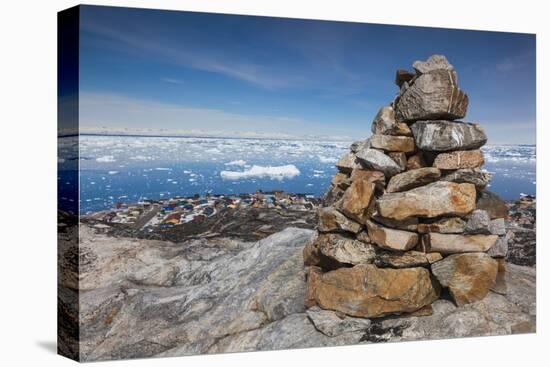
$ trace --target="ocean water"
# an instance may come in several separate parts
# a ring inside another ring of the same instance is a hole
[[[351,142],[215,138],[100,136],[80,136],[80,212],[85,213],[111,208],[115,202],[136,202],[142,199],[154,199],[210,193],[233,194],[254,192],[259,189],[266,191],[278,189],[298,193],[308,193],[319,196],[325,193],[336,170],[334,164],[349,148]],[[501,145],[483,147],[487,161],[484,168],[495,174],[489,188],[505,199],[513,200],[523,194],[535,194],[536,182],[535,162],[536,158],[536,146]],[[74,138],[60,138],[61,157],[59,161],[59,188],[71,187],[70,174],[74,170],[77,145]]]

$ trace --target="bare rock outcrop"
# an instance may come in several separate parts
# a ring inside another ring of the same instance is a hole
[[[382,265],[360,265],[358,269],[341,268],[369,275],[371,285],[380,285],[369,292],[392,314],[400,301],[412,309],[422,304],[432,303],[428,312],[375,318],[353,317],[338,311],[323,309],[314,305],[307,309],[303,301],[314,273],[319,281],[327,273],[317,267],[303,267],[302,245],[315,240],[316,232],[306,229],[289,228],[257,242],[247,242],[217,238],[186,241],[179,243],[131,238],[114,237],[84,225],[80,227],[81,250],[87,264],[81,269],[80,312],[80,357],[81,361],[187,355],[196,354],[344,345],[385,341],[410,340],[533,332],[535,327],[535,269],[509,264],[505,276],[507,294],[497,294],[491,291],[482,300],[458,307],[447,300],[430,301],[435,297],[437,282],[428,276],[430,266],[416,263],[403,274],[391,267],[382,270]],[[378,258],[393,264],[391,257],[425,259],[420,253],[383,253]],[[63,276],[61,286],[71,290],[76,284],[68,277]],[[389,302],[385,296],[400,295],[398,302]],[[400,274],[398,283],[388,285],[394,274]],[[63,252],[62,261],[71,262],[71,254]],[[424,254],[436,261],[437,256]]]

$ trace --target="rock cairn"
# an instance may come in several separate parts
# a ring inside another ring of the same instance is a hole
[[[484,163],[484,155],[479,149],[488,141],[485,132],[478,124],[458,121],[466,116],[468,97],[458,86],[457,73],[444,56],[434,55],[426,60],[413,63],[414,73],[398,69],[395,82],[401,89],[389,106],[382,107],[372,122],[372,136],[368,139],[353,143],[348,153],[335,164],[338,170],[325,197],[325,205],[319,211],[318,237],[303,249],[308,283],[305,301],[312,322],[319,318],[317,313],[331,310],[342,317],[376,318],[391,314],[412,313],[419,315],[431,313],[431,303],[447,291],[458,306],[483,299],[490,290],[505,293],[504,275],[507,241],[504,218],[507,214],[507,206],[496,195],[484,190],[492,176],[480,168]]]

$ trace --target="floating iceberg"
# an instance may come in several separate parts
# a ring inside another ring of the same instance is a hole
[[[110,155],[105,155],[107,156],[104,156],[96,158],[96,161],[99,162],[106,163],[111,162],[115,162],[114,156]]]
[[[296,166],[291,164],[292,165],[276,166],[262,166],[254,165],[250,168],[246,170],[241,172],[231,171],[221,171],[220,174],[223,179],[230,180],[237,180],[250,178],[257,177],[269,177],[272,179],[276,179],[281,180],[287,178],[292,178],[299,175],[300,172]]]
[[[234,166],[244,166],[248,163],[244,160],[241,159],[237,160],[226,163],[224,164],[227,166],[233,165]]]

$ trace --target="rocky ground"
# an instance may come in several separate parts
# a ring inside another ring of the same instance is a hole
[[[306,311],[304,304],[306,288],[302,251],[306,243],[314,239],[316,232],[306,228],[283,228],[289,224],[272,216],[269,221],[274,233],[241,238],[239,229],[251,228],[237,225],[232,237],[194,235],[194,239],[171,241],[115,236],[104,229],[97,229],[88,223],[80,226],[80,357],[83,361],[277,349],[394,341],[521,333],[535,331],[535,268],[508,263],[505,294],[492,292],[482,301],[458,307],[447,297],[433,303],[433,314],[429,316],[393,316],[368,320],[351,317],[314,307]],[[60,236],[61,298],[74,299],[76,278],[68,272],[74,267],[75,258],[70,235]],[[224,223],[241,223],[239,218],[226,218]],[[531,253],[524,249],[516,253]]]
[[[221,237],[239,239],[245,241],[256,241],[278,232],[290,226],[298,228],[314,228],[317,222],[317,212],[313,210],[296,210],[277,208],[259,208],[247,207],[238,209],[225,209],[214,215],[199,221],[194,221],[168,228],[157,227],[149,231],[138,230],[129,225],[108,223],[106,228],[102,222],[86,218],[82,221],[92,226],[103,227],[105,232],[115,237],[132,237],[146,239],[180,242],[192,239]]]

